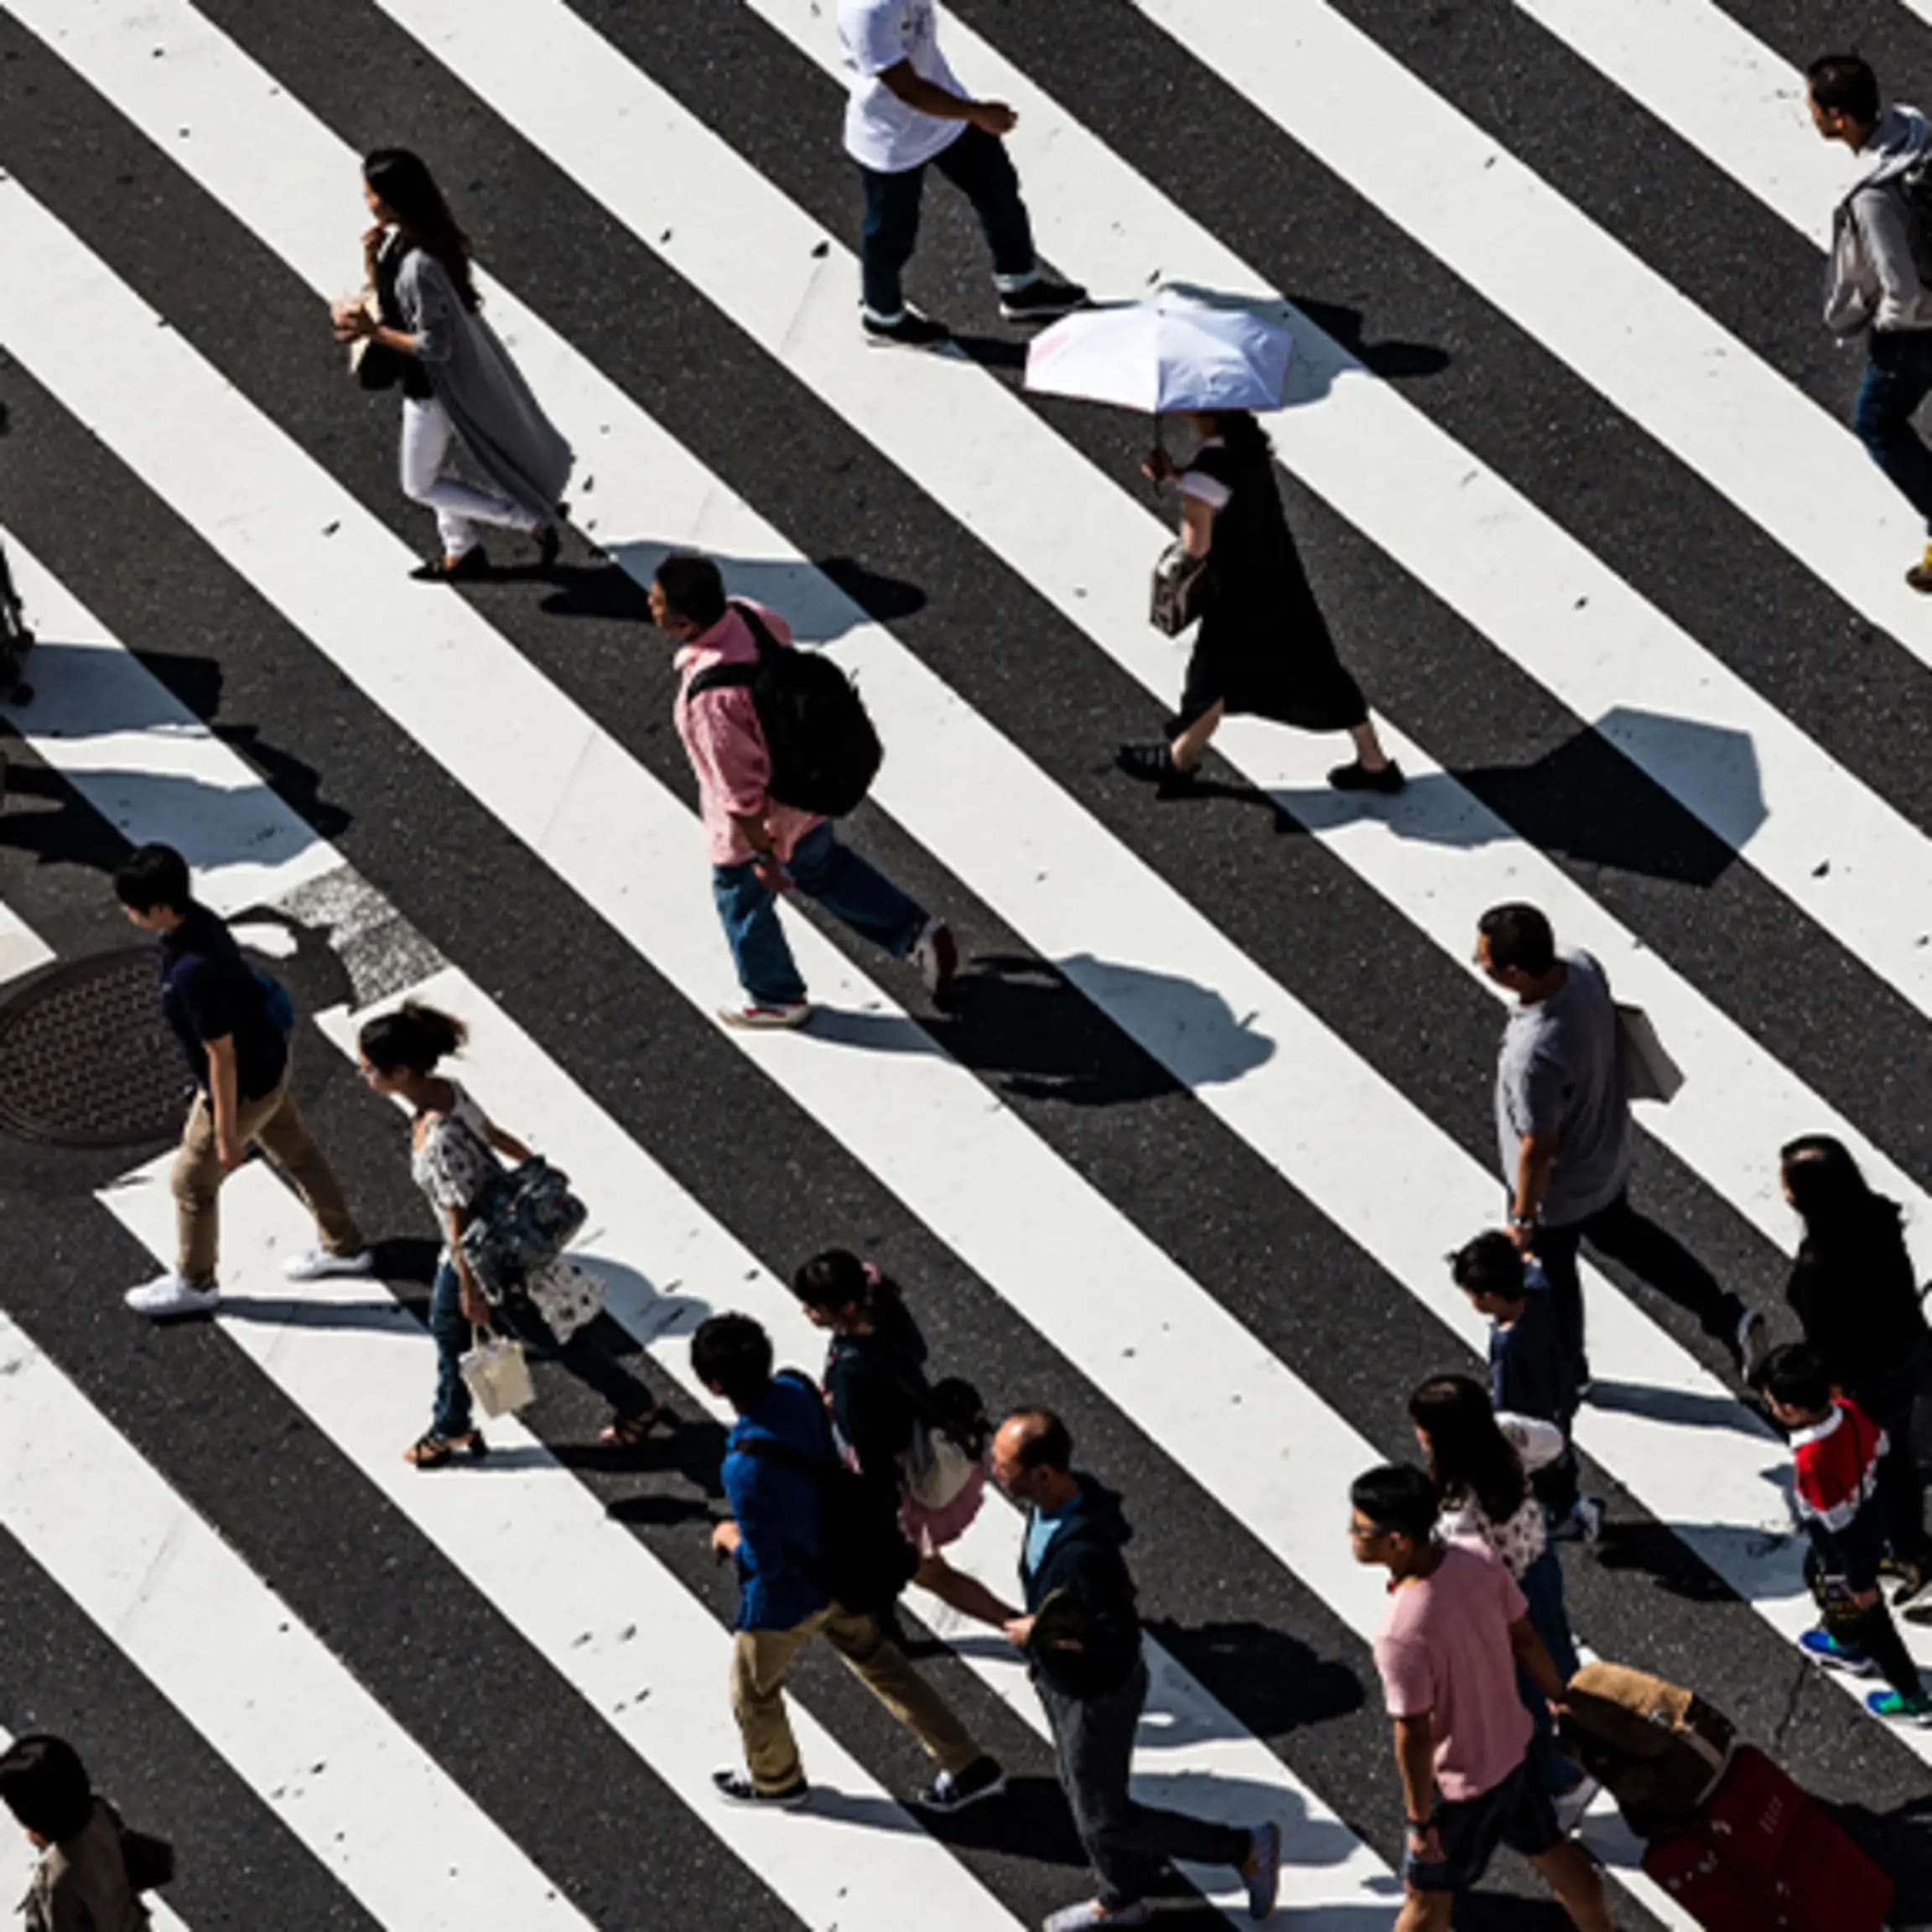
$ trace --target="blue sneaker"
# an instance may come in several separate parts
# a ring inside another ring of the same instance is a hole
[[[1893,1687],[1867,1693],[1865,1699],[1867,1708],[1876,1716],[1932,1728],[1932,1698],[1921,1690],[1917,1696],[1909,1697]]]
[[[1803,1632],[1799,1643],[1805,1655],[1825,1665],[1858,1675],[1870,1675],[1877,1668],[1869,1654],[1857,1645],[1844,1643],[1821,1627]]]

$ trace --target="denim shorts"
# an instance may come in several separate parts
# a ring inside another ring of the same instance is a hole
[[[1426,1893],[1459,1893],[1478,1883],[1499,1843],[1531,1858],[1555,1849],[1563,1836],[1545,1779],[1541,1758],[1545,1747],[1537,1739],[1524,1760],[1503,1781],[1472,1798],[1452,1802],[1438,1799],[1435,1809],[1436,1828],[1444,1856],[1440,1862],[1416,1860],[1411,1850],[1405,1855],[1402,1875],[1413,1890]]]

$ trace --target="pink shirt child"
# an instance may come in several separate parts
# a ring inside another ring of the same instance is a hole
[[[1508,1571],[1492,1555],[1449,1545],[1433,1575],[1392,1588],[1385,1626],[1373,1646],[1390,1716],[1403,1718],[1432,1713],[1436,1781],[1443,1799],[1452,1803],[1474,1797],[1501,1783],[1524,1759],[1533,1732],[1530,1716],[1519,1698],[1508,1627],[1527,1613],[1525,1599]]]
[[[716,664],[756,662],[758,648],[745,622],[733,609],[720,621],[683,647],[673,661],[681,681],[674,708],[675,722],[699,784],[701,816],[709,858],[714,866],[740,865],[754,856],[732,816],[765,818],[781,860],[788,860],[799,841],[822,821],[821,816],[768,801],[770,758],[750,691],[740,686],[702,693],[693,704],[686,695],[692,678]],[[792,642],[789,626],[776,613],[749,600],[740,600],[758,613],[774,637],[784,647]]]

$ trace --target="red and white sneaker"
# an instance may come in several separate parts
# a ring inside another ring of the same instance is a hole
[[[718,1010],[718,1017],[727,1026],[744,1030],[769,1030],[795,1029],[807,1023],[813,1010],[808,1000],[772,1005],[748,1001]]]

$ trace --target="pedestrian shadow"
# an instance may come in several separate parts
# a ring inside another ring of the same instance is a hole
[[[1589,865],[1708,889],[1723,876],[1768,817],[1755,748],[1748,733],[1619,706],[1547,754],[1527,764],[1469,766],[1415,775],[1399,796],[1375,801],[1376,813],[1399,838],[1467,849],[1519,841]],[[1325,788],[1275,787],[1265,794],[1285,818],[1285,828],[1323,832],[1362,818],[1361,802]],[[1680,799],[1654,780],[1644,767],[1669,772],[1683,787]]]
[[[1238,1015],[1215,990],[1182,978],[1081,953],[1051,962],[1026,955],[975,955],[949,987],[945,1011],[930,1024],[948,1053],[1015,1098],[1088,1106],[1116,1104],[1232,1083],[1271,1058],[1275,1043],[1254,1026],[1254,1015]]]
[[[720,570],[728,596],[745,598],[782,613],[796,642],[807,645],[834,642],[868,621],[888,623],[912,615],[925,606],[927,597],[918,585],[873,569],[847,554],[813,558],[761,558],[706,552]],[[634,617],[648,625],[647,586],[666,556],[687,553],[689,547],[639,539],[613,543],[606,548],[607,565],[559,567],[555,574],[564,586],[541,608],[559,615]]]
[[[1285,1632],[1250,1619],[1191,1625],[1161,1620],[1148,1622],[1147,1633],[1250,1734],[1268,1739],[1351,1715],[1364,1705],[1364,1690],[1353,1672],[1337,1660],[1322,1658],[1306,1644]],[[1172,1749],[1210,1740],[1213,1733],[1174,1724],[1164,1741]]]
[[[1877,1812],[1862,1804],[1836,1805],[1831,1808],[1853,1841],[1893,1880],[1897,1893],[1890,1923],[1898,1927],[1921,1926],[1932,1922],[1932,1795],[1913,1799],[1888,1812]]]
[[[1613,1413],[1638,1415],[1682,1426],[1722,1430],[1759,1440],[1775,1436],[1756,1408],[1745,1400],[1703,1392],[1599,1378],[1593,1380],[1586,1401],[1587,1407]]]
[[[1592,1556],[1602,1570],[1648,1577],[1653,1587],[1685,1602],[1711,1602],[1810,1597],[1803,1569],[1804,1538],[1794,1526],[1756,1526],[1722,1524],[1625,1520],[1607,1523]]]

